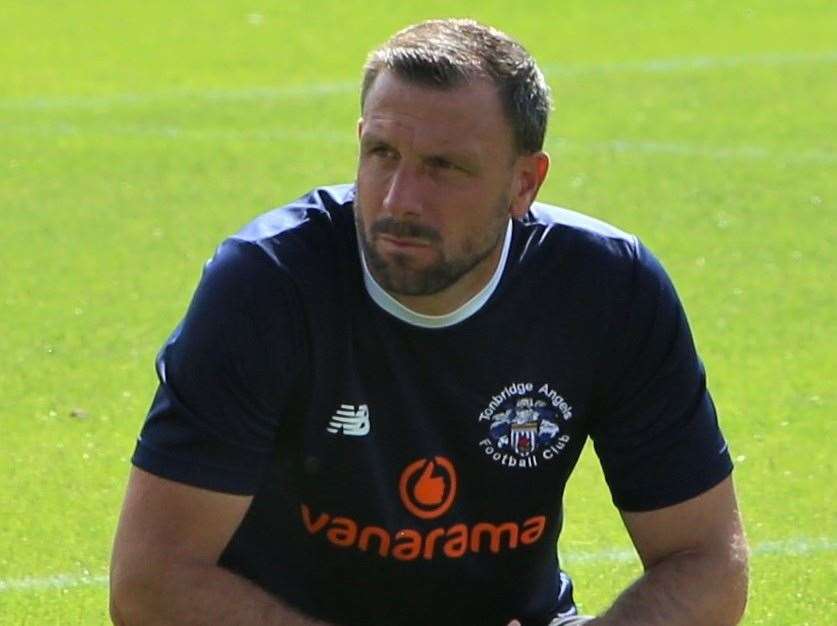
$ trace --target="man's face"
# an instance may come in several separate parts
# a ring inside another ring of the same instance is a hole
[[[473,282],[477,290],[494,270],[510,213],[516,213],[514,205],[516,156],[513,146],[511,127],[503,114],[495,86],[482,80],[446,91],[413,84],[385,71],[378,76],[367,96],[359,128],[360,146],[355,213],[360,243],[372,275],[385,290],[399,296],[431,296],[461,282]]]

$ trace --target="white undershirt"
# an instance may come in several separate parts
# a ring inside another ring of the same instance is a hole
[[[491,278],[481,290],[457,309],[449,313],[441,315],[428,315],[416,312],[400,303],[380,286],[369,271],[362,249],[360,255],[363,271],[364,284],[369,295],[376,304],[384,310],[399,319],[412,325],[425,328],[441,328],[454,325],[465,320],[479,311],[492,295],[500,281],[506,264],[511,241],[512,223],[509,219],[505,235],[501,256],[496,268]]]

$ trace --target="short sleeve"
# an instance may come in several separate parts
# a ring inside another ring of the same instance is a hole
[[[715,407],[707,389],[705,371],[697,354],[684,310],[669,278],[657,260],[644,246],[634,240],[632,265],[623,289],[617,289],[616,302],[598,370],[596,410],[591,423],[591,435],[615,504],[618,508],[628,511],[651,510],[673,505],[698,495],[719,483],[732,471],[732,463],[718,423]]]
[[[300,306],[287,272],[256,245],[231,239],[223,244],[207,264],[186,315],[160,351],[156,363],[159,385],[132,458],[134,465],[165,478],[212,490],[242,494],[254,494],[273,455],[277,429],[305,365],[305,342]]]

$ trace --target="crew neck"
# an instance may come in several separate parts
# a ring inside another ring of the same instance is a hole
[[[512,221],[509,220],[506,231],[500,259],[491,278],[481,290],[466,302],[452,312],[441,315],[428,315],[417,312],[407,307],[398,301],[379,285],[370,272],[362,249],[360,249],[360,256],[363,272],[364,285],[368,294],[377,305],[389,314],[406,323],[417,327],[433,329],[449,327],[464,321],[479,311],[489,299],[496,289],[499,283],[506,265],[512,237]]]

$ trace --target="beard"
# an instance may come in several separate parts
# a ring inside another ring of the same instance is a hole
[[[356,195],[354,212],[359,244],[370,272],[378,284],[389,293],[405,296],[423,296],[437,294],[452,285],[475,268],[495,251],[506,231],[509,203],[507,197],[503,196],[498,204],[497,218],[480,233],[463,241],[457,254],[448,256],[444,250],[442,237],[439,232],[431,227],[407,221],[400,221],[390,217],[384,217],[374,222],[368,231],[362,217],[362,211],[359,199]],[[385,256],[378,249],[379,235],[390,235],[396,237],[422,240],[435,252],[436,260],[421,267],[416,266],[415,258],[405,253],[392,253]]]

